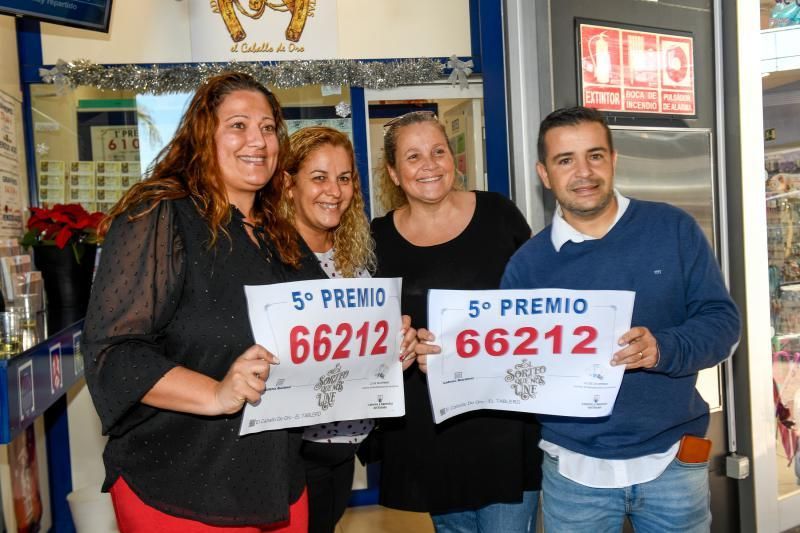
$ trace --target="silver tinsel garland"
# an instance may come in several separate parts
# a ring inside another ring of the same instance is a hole
[[[43,81],[63,87],[91,86],[106,90],[129,90],[141,94],[158,94],[192,92],[209,77],[228,71],[247,72],[264,84],[280,88],[287,88],[318,84],[352,86],[373,89],[386,89],[404,85],[432,82],[446,77],[446,63],[436,59],[425,58],[384,61],[335,60],[287,61],[264,63],[241,62],[185,64],[170,66],[158,66],[130,65],[108,66],[98,65],[86,60],[78,60],[70,62],[59,61],[53,69],[39,69]]]

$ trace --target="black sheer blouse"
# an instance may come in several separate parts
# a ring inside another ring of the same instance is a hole
[[[106,491],[121,475],[142,501],[166,513],[216,525],[263,525],[287,519],[290,504],[297,500],[304,488],[304,471],[299,455],[300,433],[273,431],[239,437],[241,413],[229,416],[207,417],[152,408],[139,401],[166,372],[179,365],[222,380],[235,358],[254,343],[248,319],[243,285],[281,282],[319,276],[304,270],[295,272],[282,265],[264,241],[257,247],[244,231],[242,214],[235,210],[227,228],[231,239],[220,233],[215,246],[208,248],[209,230],[190,200],[163,201],[144,217],[131,221],[124,215],[115,220],[108,234],[97,271],[84,330],[87,383],[109,440],[105,449]]]

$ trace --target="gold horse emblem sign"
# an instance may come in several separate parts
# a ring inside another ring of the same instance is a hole
[[[245,39],[246,34],[240,22],[236,11],[249,18],[258,19],[262,16],[267,8],[281,12],[291,12],[291,18],[285,33],[287,40],[297,43],[300,39],[310,10],[313,11],[316,0],[278,0],[273,3],[263,0],[247,0],[249,10],[242,6],[242,0],[210,0],[212,11],[221,15],[233,42],[239,42]]]

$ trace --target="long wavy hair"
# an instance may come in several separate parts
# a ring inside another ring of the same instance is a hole
[[[274,232],[275,238],[282,242],[282,259],[286,263],[299,268],[301,255],[299,244],[300,234],[296,231],[294,202],[289,196],[290,187],[296,183],[298,172],[305,161],[317,150],[325,146],[343,147],[348,154],[352,170],[351,181],[353,188],[353,198],[341,218],[339,226],[332,230],[335,268],[345,277],[354,277],[359,269],[364,269],[374,272],[376,264],[373,241],[370,234],[369,222],[366,216],[359,175],[356,166],[353,146],[346,134],[332,128],[320,126],[302,128],[290,136],[290,151],[286,160],[284,179],[272,179],[267,188],[267,195],[274,204],[278,219]]]
[[[407,196],[400,186],[393,182],[389,173],[389,167],[396,170],[396,151],[400,133],[405,126],[420,123],[430,123],[436,125],[447,141],[447,134],[445,128],[434,114],[428,111],[412,111],[394,119],[388,123],[384,132],[384,166],[378,170],[377,198],[386,211],[390,211],[406,205],[408,201]],[[449,142],[445,142],[451,157],[455,157]],[[454,188],[461,189],[460,180],[456,180]]]
[[[272,108],[279,145],[279,158],[272,178],[283,175],[286,155],[290,151],[287,131],[278,100],[267,88],[248,74],[229,72],[208,79],[196,92],[181,120],[173,138],[159,153],[147,173],[147,178],[132,187],[112,209],[99,228],[99,234],[104,236],[113,220],[134,207],[146,206],[130,216],[131,220],[152,211],[160,201],[189,197],[193,202],[207,223],[210,233],[209,246],[213,246],[220,232],[229,237],[225,225],[230,221],[231,211],[216,154],[214,136],[219,124],[217,111],[222,102],[234,91],[251,91],[263,94]],[[268,236],[272,237],[272,230],[276,217],[263,189],[256,193],[252,216],[256,224],[263,226]]]

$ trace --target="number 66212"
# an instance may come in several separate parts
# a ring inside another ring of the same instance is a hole
[[[460,357],[467,358],[473,357],[482,351],[491,356],[502,356],[510,354],[518,356],[534,356],[538,354],[540,349],[554,355],[560,355],[564,353],[564,343],[565,337],[564,326],[556,325],[541,336],[536,327],[527,326],[518,328],[512,333],[503,328],[495,328],[488,331],[483,334],[473,329],[462,330],[456,337],[456,352]],[[592,355],[597,353],[595,342],[598,336],[597,328],[590,326],[584,325],[575,327],[572,331],[567,333],[569,343],[572,347],[568,355]]]

